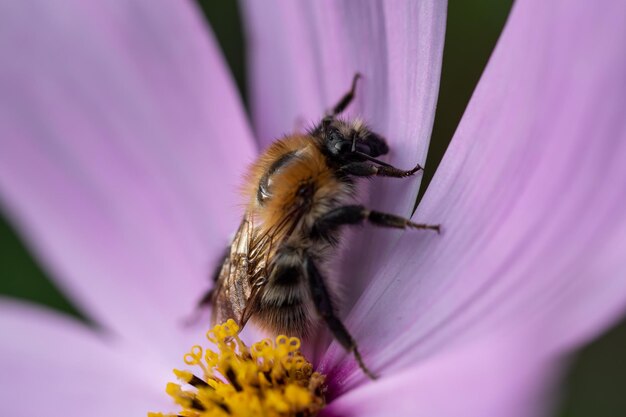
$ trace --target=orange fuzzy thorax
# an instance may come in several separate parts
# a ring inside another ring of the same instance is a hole
[[[325,157],[320,150],[315,138],[305,135],[293,135],[273,143],[271,147],[266,150],[252,167],[248,176],[245,192],[249,202],[249,210],[259,221],[259,232],[263,233],[265,228],[275,225],[287,216],[292,224],[302,219],[306,224],[310,222],[318,207],[337,194],[338,188],[345,187],[335,176],[328,164]],[[264,204],[260,204],[257,200],[257,192],[259,181],[274,162],[289,152],[296,152],[293,160],[281,168],[272,175],[271,193],[272,197]],[[299,195],[297,191],[306,189],[306,196]],[[292,227],[285,227],[282,232],[287,233]],[[277,236],[277,240],[281,240],[281,236]]]

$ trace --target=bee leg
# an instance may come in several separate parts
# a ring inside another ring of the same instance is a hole
[[[325,322],[336,340],[348,351],[353,353],[358,364],[365,374],[373,380],[377,378],[368,368],[365,364],[361,356],[356,343],[342,322],[336,315],[329,293],[325,285],[323,277],[312,259],[308,257],[305,262],[309,284],[314,304],[318,313]]]
[[[336,116],[344,111],[354,98],[358,79],[362,76],[360,73],[355,73],[352,82],[351,88],[339,101],[332,109],[331,111],[327,113],[327,116],[332,116],[332,117]]]
[[[426,229],[433,230],[440,233],[440,225],[432,225],[415,223],[408,219],[391,214],[370,210],[361,205],[347,205],[332,210],[319,217],[313,226],[312,233],[312,237],[327,237],[332,236],[332,233],[342,225],[351,225],[360,224],[366,220],[370,223],[377,226],[397,228],[406,229],[404,228]]]
[[[212,287],[204,293],[204,295],[198,301],[196,305],[196,309],[201,309],[210,306],[211,304],[214,291],[214,287]]]
[[[200,322],[203,316],[205,309],[211,305],[214,291],[214,287],[205,292],[203,296],[199,300],[196,304],[192,312],[187,316],[182,319],[182,324],[186,327],[190,327]]]
[[[228,246],[223,253],[218,262],[214,268],[212,276],[213,287],[208,290],[198,302],[197,307],[200,308],[209,306],[211,303],[213,293],[216,285],[219,279],[223,265],[229,257],[231,248]]]
[[[230,254],[230,247],[227,247],[225,252],[221,258],[220,257],[221,262],[218,262],[213,272],[212,277],[213,286],[205,292],[201,298],[197,302],[193,313],[191,313],[189,317],[186,317],[183,321],[184,325],[190,326],[198,322],[201,317],[202,310],[210,306],[213,298],[213,293],[221,272],[222,266],[227,258]]]
[[[192,326],[199,323],[203,316],[204,310],[211,305],[214,289],[212,288],[205,292],[203,296],[199,300],[196,304],[193,311],[187,316],[182,319],[183,326],[188,327]]]
[[[354,163],[349,163],[341,167],[341,171],[353,176],[364,177],[379,176],[399,178],[409,177],[424,168],[420,165],[416,165],[412,170],[402,170],[386,164],[382,165],[377,165],[366,162],[352,162]]]

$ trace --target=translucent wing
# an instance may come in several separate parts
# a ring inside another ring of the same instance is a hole
[[[278,221],[268,228],[255,225],[254,217],[251,213],[246,214],[233,240],[230,251],[223,264],[212,299],[213,310],[212,315],[213,324],[222,323],[231,318],[243,327],[251,316],[255,313],[256,301],[263,294],[263,290],[271,273],[271,259],[281,241],[289,234],[290,224],[297,222],[298,216],[295,209],[284,214]]]
[[[213,295],[212,306],[212,324],[227,322],[230,318],[234,319],[239,325],[243,326],[243,312],[251,295],[252,286],[250,282],[250,260],[251,244],[254,237],[254,225],[251,217],[246,215],[234,237],[230,250],[230,254],[226,258],[222,267]]]

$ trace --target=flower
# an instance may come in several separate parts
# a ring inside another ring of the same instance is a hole
[[[205,335],[217,349],[204,349],[199,345],[195,345],[185,356],[185,363],[196,368],[192,371],[175,369],[174,373],[179,381],[183,383],[186,389],[178,383],[169,383],[166,392],[182,408],[175,415],[210,417],[228,415],[243,417],[295,415],[305,417],[317,415],[325,404],[325,377],[314,370],[312,366],[300,352],[301,341],[297,338],[280,335],[273,339],[267,338],[248,347],[239,336],[240,328],[233,319],[228,319],[226,323],[217,325]],[[163,413],[148,413],[148,417],[164,417]]]
[[[197,335],[179,324],[204,288],[206,272],[237,223],[235,183],[258,148],[211,37],[189,2],[121,0],[87,4],[79,1],[12,0],[0,4],[0,50],[5,58],[0,66],[0,193],[5,210],[62,288],[101,329],[93,329],[47,311],[10,300],[0,303],[1,354],[0,404],[7,415],[138,415],[168,407],[163,388],[181,354],[197,341]],[[599,333],[622,315],[626,302],[625,164],[624,76],[626,72],[624,2],[604,0],[600,2],[519,0],[432,183],[413,218],[444,224],[442,237],[415,233],[373,233],[348,256],[352,299],[347,300],[346,323],[361,347],[368,365],[383,377],[370,384],[335,342],[321,353],[320,366],[336,384],[326,413],[344,415],[448,415],[538,415],[547,407],[546,394],[557,378],[562,356]],[[418,3],[366,2],[246,2],[244,8],[251,39],[253,126],[261,144],[292,127],[296,118],[314,119],[341,93],[355,70],[365,74],[355,109],[390,140],[392,163],[402,167],[424,160],[433,118],[443,43],[445,3],[433,0]],[[419,185],[414,181],[374,183],[372,206],[409,215]]]

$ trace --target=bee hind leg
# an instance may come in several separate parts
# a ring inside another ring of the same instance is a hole
[[[212,289],[207,290],[203,296],[199,300],[196,304],[192,312],[187,316],[182,319],[182,324],[186,327],[190,327],[200,322],[203,316],[204,311],[211,305],[214,291],[214,288],[210,288]]]
[[[218,262],[213,272],[212,277],[213,286],[204,293],[201,298],[197,301],[193,312],[187,317],[183,319],[183,324],[186,326],[191,326],[199,322],[202,316],[203,311],[211,305],[213,299],[213,295],[221,273],[222,266],[230,254],[230,247],[227,247],[223,255],[219,258],[221,262]]]
[[[339,318],[336,315],[331,298],[324,282],[324,279],[311,257],[306,259],[306,270],[310,288],[314,304],[318,313],[323,319],[336,340],[348,351],[353,353],[356,360],[363,372],[371,379],[377,379],[376,375],[370,371],[363,361],[355,341]]]

